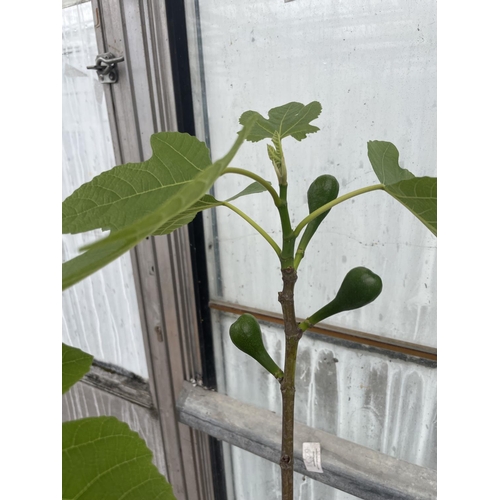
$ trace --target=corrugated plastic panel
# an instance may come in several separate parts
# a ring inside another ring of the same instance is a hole
[[[214,159],[226,153],[235,137],[241,113],[251,108],[265,114],[270,108],[292,101],[307,103],[316,99],[323,104],[323,113],[314,123],[322,130],[299,143],[289,137],[284,142],[289,178],[289,195],[292,224],[296,224],[308,214],[306,195],[308,186],[318,175],[329,173],[338,177],[341,194],[378,182],[367,158],[367,140],[392,141],[400,151],[401,165],[419,175],[436,175],[436,48],[435,5],[431,2],[392,1],[372,2],[256,2],[239,4],[208,0],[200,4],[200,29],[203,48],[206,101],[206,118]],[[353,267],[364,265],[383,277],[385,288],[377,302],[364,309],[330,319],[330,324],[429,346],[436,346],[436,238],[402,206],[383,192],[374,192],[358,197],[335,208],[325,220],[310,245],[300,269],[297,287],[297,314],[303,318],[333,298],[346,272]],[[207,245],[213,261],[219,260],[220,266],[212,268],[212,292],[227,301],[280,313],[276,295],[282,284],[277,261],[271,247],[248,225],[227,209],[217,208],[217,236]],[[279,240],[279,220],[269,195],[264,193],[236,200],[236,204]],[[253,170],[276,185],[275,175],[263,142],[243,146],[232,165]],[[248,180],[229,174],[216,183],[215,192],[223,200],[248,184]],[[198,114],[200,131],[203,126],[201,109]]]
[[[283,140],[289,180],[289,204],[293,226],[308,214],[306,192],[312,180],[326,172],[338,177],[341,194],[378,182],[367,157],[368,140],[391,141],[400,150],[400,165],[418,176],[436,176],[436,3],[407,0],[349,1],[232,2],[228,0],[188,1],[188,20],[197,128],[200,138],[209,138],[213,159],[224,156],[235,138],[240,115],[249,108],[265,115],[269,109],[292,101],[307,103],[317,99],[324,108],[316,124],[321,130],[299,143],[290,138]],[[382,295],[366,308],[338,315],[327,320],[328,324],[392,339],[436,347],[436,239],[414,216],[383,192],[373,192],[337,206],[322,223],[301,264],[296,290],[297,315],[305,318],[334,297],[345,274],[354,266],[367,266],[382,277],[385,286]],[[305,337],[299,348],[296,419],[382,452],[427,467],[436,467],[436,365],[346,345],[316,337]],[[282,312],[276,296],[282,287],[279,263],[271,247],[248,225],[226,208],[205,215],[212,298],[278,314]],[[278,384],[251,359],[236,350],[228,339],[228,329],[235,317],[218,312],[214,313],[219,389],[246,402],[280,412],[281,398]],[[280,487],[279,468],[240,450],[232,449],[234,499],[275,498]],[[264,193],[239,199],[235,203],[280,242],[279,219],[270,197]],[[231,166],[252,170],[277,185],[264,142],[244,144]],[[298,476],[296,499],[353,498]],[[215,195],[223,200],[247,186],[250,180],[229,174],[215,184]],[[267,346],[276,359],[282,360],[283,336],[274,326],[264,325]]]
[[[402,357],[369,351],[361,346],[356,349],[338,344],[318,335],[304,336],[299,347],[296,381],[296,419],[310,426],[384,453],[418,465],[435,469],[437,444],[436,371],[432,362],[407,360]],[[281,395],[278,383],[254,360],[237,349],[230,340],[228,330],[237,317],[224,313],[217,313],[214,318],[221,328],[217,330],[220,362],[219,372],[226,382],[219,389],[243,402],[281,413]],[[275,498],[280,487],[280,468],[234,447],[232,453],[236,498]],[[284,358],[283,331],[265,322],[262,326],[265,345],[271,356],[283,367]],[[295,483],[300,484],[297,499],[318,499],[332,493],[328,487],[297,475]],[[260,479],[250,484],[245,480],[249,469]],[[353,497],[338,492],[336,500]]]
[[[92,65],[98,52],[91,3],[84,3],[63,10],[62,43],[63,141],[63,199],[70,195],[75,189],[101,172],[115,165],[109,124],[102,84],[98,82],[95,72],[86,69],[86,65]],[[63,292],[63,341],[92,354],[98,359],[115,364],[144,377],[148,377],[137,299],[130,256],[127,254],[97,273]],[[63,262],[73,257],[83,245],[103,236],[101,231],[89,233],[63,236]]]

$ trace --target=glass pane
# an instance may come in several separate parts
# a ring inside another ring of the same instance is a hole
[[[98,53],[91,2],[62,9],[62,72],[63,146],[63,200],[82,184],[101,172],[115,166],[110,128],[102,84],[98,82],[95,72],[85,68],[92,65]],[[130,255],[127,254],[104,269],[67,290],[63,294],[63,341],[93,354],[97,359],[115,364],[144,377],[148,376],[137,300]],[[78,254],[78,249],[85,244],[103,235],[101,231],[94,231],[83,235],[63,235],[63,262]]]
[[[300,1],[236,3],[225,0],[187,1],[194,103],[199,137],[209,142],[214,160],[223,156],[235,140],[240,115],[249,108],[266,116],[268,109],[290,102],[320,101],[324,111],[314,123],[321,130],[300,142],[288,137],[283,143],[289,177],[289,206],[294,227],[308,214],[306,192],[312,180],[324,173],[335,175],[340,184],[340,195],[378,182],[367,157],[367,140],[391,141],[400,150],[400,165],[418,176],[436,176],[436,5],[398,0],[337,2],[320,0],[311,5]],[[330,325],[426,346],[436,347],[436,239],[411,213],[383,192],[373,192],[341,204],[328,215],[311,242],[299,270],[295,296],[297,315],[305,318],[334,297],[346,273],[353,267],[366,266],[383,277],[384,293],[372,304],[359,310],[342,313],[326,321]],[[390,455],[434,469],[436,465],[436,363],[379,353],[312,335],[301,340],[297,376],[297,420]],[[212,299],[281,314],[277,296],[283,285],[276,254],[254,229],[225,207],[204,213]],[[281,412],[280,388],[252,359],[237,351],[228,338],[228,330],[235,317],[214,311],[219,390],[248,403]],[[232,449],[235,499],[267,497],[255,482],[247,481],[245,471],[255,467],[272,492],[279,484],[277,469],[243,451]],[[279,243],[280,221],[270,197],[264,193],[235,200],[234,204],[258,222]],[[232,166],[251,170],[278,186],[264,141],[244,144]],[[297,481],[296,499],[349,498],[324,486]],[[250,183],[249,179],[229,174],[215,183],[215,197],[226,200]],[[273,325],[262,325],[271,355],[282,362],[283,334]]]

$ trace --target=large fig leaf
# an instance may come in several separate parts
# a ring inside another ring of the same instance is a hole
[[[385,186],[385,190],[410,210],[433,234],[437,236],[437,178],[427,177],[416,177]]]
[[[374,170],[378,178],[382,184],[387,185],[393,184],[402,180],[410,179],[415,177],[409,170],[399,167],[399,152],[395,146],[390,142],[378,141],[368,141],[368,156]]]
[[[88,372],[92,363],[93,357],[77,348],[68,346],[62,342],[62,394],[66,392]]]
[[[114,241],[103,248],[91,249],[62,264],[62,290],[67,289],[105,266],[122,255],[133,247],[148,235],[146,234],[144,237],[132,239],[133,238]]]
[[[86,248],[86,252],[63,264],[63,290],[83,279],[106,265],[133,247],[146,237],[154,233],[158,228],[182,214],[204,196],[234,157],[255,122],[256,118],[251,120],[240,132],[237,139],[228,153],[221,159],[206,167],[188,181],[185,182],[167,199],[149,213],[123,228],[112,232],[108,237],[100,240]]]
[[[63,203],[63,233],[78,233],[99,228],[114,230],[123,228],[152,212],[211,164],[208,148],[196,138],[185,133],[171,132],[162,132],[151,136],[152,155],[150,159],[141,163],[120,165],[102,173],[77,189]]]
[[[280,140],[290,135],[298,141],[306,138],[307,134],[317,132],[320,128],[310,125],[310,122],[318,117],[321,112],[321,103],[314,101],[306,105],[296,102],[292,102],[279,107],[274,108],[269,111],[269,119],[264,118],[262,115],[255,111],[248,111],[242,114],[240,118],[240,123],[244,126],[248,124],[250,119],[256,118],[257,120],[246,139],[252,142],[257,142],[266,138],[272,138],[276,131],[279,135]]]
[[[384,190],[405,206],[435,235],[437,235],[437,179],[432,177],[416,177],[409,171],[400,167],[399,162],[399,153],[397,149],[392,143],[381,141],[368,141],[368,156],[374,171],[380,181],[384,186]]]
[[[141,500],[145,499],[168,500],[175,500],[171,487],[152,462],[152,453],[139,435],[122,422],[113,417],[92,417],[62,423],[62,500]]]

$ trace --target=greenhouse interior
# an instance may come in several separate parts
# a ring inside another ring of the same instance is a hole
[[[216,0],[62,0],[62,222],[63,226],[62,363],[62,494],[64,499],[149,500],[429,500],[437,498],[437,10],[436,1],[388,0],[259,0],[252,2]]]

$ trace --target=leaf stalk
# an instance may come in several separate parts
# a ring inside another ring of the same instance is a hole
[[[279,258],[281,258],[281,250],[278,245],[265,230],[252,219],[245,213],[230,203],[226,202],[223,202],[222,205],[230,209],[239,215],[253,227],[262,235],[275,251]]]
[[[228,168],[222,173],[225,174],[232,173],[242,175],[252,179],[262,185],[271,195],[275,204],[277,208],[283,203],[278,194],[269,181],[267,181],[258,175],[252,172],[245,169],[237,168]]]
[[[382,190],[386,187],[382,184],[378,184],[376,185],[370,186],[353,191],[342,196],[324,205],[315,211],[311,213],[306,217],[299,223],[294,231],[295,238],[297,237],[307,224],[326,211],[339,204],[347,200],[362,194],[373,191],[378,190]]]

